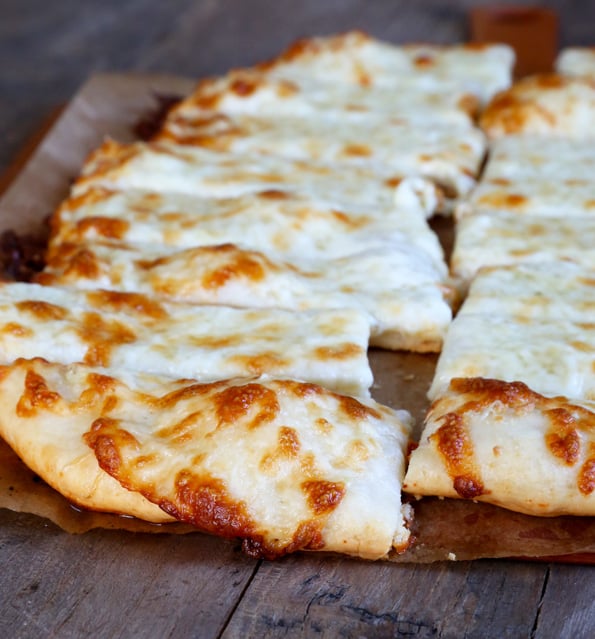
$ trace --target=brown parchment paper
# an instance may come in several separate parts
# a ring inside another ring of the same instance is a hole
[[[135,123],[158,106],[158,95],[184,95],[194,87],[195,80],[169,76],[116,74],[103,74],[92,77],[74,97],[0,200],[0,232],[6,229],[34,235],[41,230],[43,222],[67,194],[70,183],[77,175],[86,156],[108,136],[121,141],[133,141]],[[425,499],[412,503],[415,511],[413,530],[415,541],[407,552],[390,560],[401,562],[426,562],[450,559],[460,560],[501,557],[523,557],[586,563],[595,563],[595,518],[562,517],[540,518],[514,513],[490,505],[454,500]],[[2,522],[2,508],[32,514],[49,520],[68,532],[83,533],[94,528],[106,528],[159,533],[189,533],[193,528],[180,524],[154,525],[126,517],[78,510],[32,473],[0,439],[0,526]],[[428,406],[426,396],[435,368],[437,356],[372,349],[369,356],[375,380],[372,392],[375,399],[390,406],[410,410],[416,421],[415,438],[419,437],[422,421]],[[442,217],[432,222],[448,253],[452,242],[452,223]]]

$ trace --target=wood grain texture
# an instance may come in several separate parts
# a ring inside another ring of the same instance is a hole
[[[414,565],[368,564],[338,557],[300,556],[261,565],[239,555],[235,544],[199,535],[181,537],[138,535],[100,530],[80,536],[68,535],[36,518],[0,511],[0,637],[292,637],[296,636],[357,637],[589,637],[595,628],[594,570],[581,566],[492,561]],[[466,38],[466,11],[472,6],[490,3],[465,0],[343,0],[284,2],[277,0],[100,0],[84,1],[0,0],[0,172],[55,108],[65,103],[90,74],[99,71],[138,70],[200,77],[269,57],[298,36],[359,28],[394,42],[417,40],[451,42]],[[540,3],[561,11],[561,44],[595,44],[595,5],[589,0],[561,0]]]

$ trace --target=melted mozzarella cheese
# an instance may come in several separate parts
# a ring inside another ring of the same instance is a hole
[[[551,263],[540,265],[522,265],[502,270],[494,269],[480,271],[471,285],[467,299],[448,331],[429,394],[433,400],[444,393],[453,377],[480,377],[523,382],[538,393],[554,396],[559,394],[576,399],[595,399],[595,378],[593,374],[593,354],[595,350],[594,324],[589,317],[593,301],[593,272],[581,271],[572,265]],[[518,282],[517,291],[525,290],[525,298],[506,294],[506,284],[513,280]],[[486,303],[499,283],[502,293]],[[557,278],[560,283],[548,291],[547,282]],[[571,307],[557,313],[556,309],[565,305]],[[548,276],[540,281],[541,274]]]
[[[62,363],[80,362],[116,371],[123,369],[180,378],[184,377],[207,381],[264,374],[310,381],[341,391],[366,396],[373,379],[366,357],[371,321],[368,315],[350,309],[292,312],[276,309],[244,310],[219,306],[212,307],[161,303],[141,295],[109,291],[79,291],[27,284],[3,284],[0,288],[0,309],[2,313],[0,332],[0,359],[5,364],[20,358],[42,357],[47,360]]]
[[[364,119],[346,122],[329,114],[322,114],[315,118],[302,118],[256,117],[216,115],[209,119],[194,121],[176,119],[166,122],[165,129],[156,139],[243,155],[261,154],[324,165],[336,169],[344,165],[365,168],[387,178],[396,175],[409,175],[429,178],[446,187],[456,195],[466,194],[474,184],[485,152],[485,143],[480,131],[470,127],[463,129],[446,126],[414,126],[391,121],[390,117],[383,117],[370,113]]]
[[[595,114],[595,83],[588,77],[572,77],[554,74],[530,76],[517,82],[509,89],[497,95],[486,108],[481,117],[480,124],[490,139],[508,135],[536,135],[574,137],[578,139],[592,137],[592,125]]]
[[[494,211],[489,213],[469,215],[459,220],[453,253],[451,259],[451,267],[454,275],[464,282],[469,282],[480,268],[487,266],[499,266],[543,262],[573,262],[587,269],[595,269],[595,216],[575,217],[548,217],[528,215],[521,215],[504,211]]]
[[[412,453],[403,489],[414,494],[464,498],[483,501],[524,513],[543,516],[572,515],[593,516],[595,512],[595,454],[595,407],[593,403],[573,402],[563,397],[547,398],[520,384],[507,384],[499,381],[482,379],[456,380],[433,405],[428,415],[419,447]]]
[[[161,143],[124,145],[108,140],[88,158],[73,189],[73,195],[80,195],[92,186],[112,189],[136,189],[157,192],[172,192],[208,198],[233,198],[261,191],[291,191],[336,205],[340,208],[357,206],[390,208],[400,205],[401,200],[423,207],[429,217],[440,203],[440,193],[427,184],[419,181],[407,181],[403,190],[401,184],[406,176],[398,175],[385,179],[370,171],[344,166],[340,171],[327,166],[263,155],[257,156],[215,152],[202,148]]]
[[[37,360],[21,361],[2,369],[0,380],[0,433],[31,468],[70,499],[84,507],[133,514],[154,521],[170,521],[172,516],[213,534],[244,539],[244,548],[252,555],[273,557],[303,549],[342,552],[374,560],[406,548],[409,537],[400,491],[411,419],[405,411],[394,411],[369,400],[356,400],[316,386],[293,381],[255,379],[208,384],[151,379],[152,393],[83,366],[62,366]]]

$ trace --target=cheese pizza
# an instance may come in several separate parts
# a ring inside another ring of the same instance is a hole
[[[361,168],[343,167],[339,171],[327,166],[263,155],[256,156],[216,152],[204,148],[162,143],[145,143],[123,144],[108,139],[89,157],[72,189],[72,195],[79,196],[91,187],[103,187],[112,190],[135,189],[148,191],[171,192],[210,198],[232,198],[263,191],[289,191],[322,199],[337,206],[398,207],[402,198],[407,205],[421,206],[429,217],[441,203],[441,194],[434,186],[423,180],[406,180],[405,188],[400,188],[406,176],[401,174],[382,179],[373,172]]]
[[[487,106],[480,119],[480,125],[490,138],[496,138],[507,135],[537,135],[575,137],[581,139],[592,136],[592,123],[595,116],[595,81],[587,77],[570,77],[557,74],[545,74],[530,77],[520,80],[509,89],[497,95]]]
[[[182,520],[204,531],[242,540],[245,551],[253,556],[273,558],[297,550],[337,551],[371,559],[383,558],[391,551],[403,551],[409,543],[408,507],[401,504],[400,488],[404,470],[404,455],[411,423],[408,413],[392,410],[371,401],[339,395],[313,384],[284,380],[223,380],[209,384],[143,377],[122,379],[80,365],[62,366],[37,359],[0,367],[0,434],[34,471],[79,506],[133,515],[152,521]]]
[[[433,91],[437,86],[456,90],[463,89],[485,102],[498,91],[505,89],[510,85],[514,56],[512,49],[506,45],[466,44],[445,46],[420,44],[397,46],[377,40],[359,30],[327,37],[305,38],[294,43],[277,58],[256,66],[258,70],[268,75],[294,81],[315,81],[321,84],[346,84],[364,87],[384,87],[406,91],[413,87]]]
[[[452,290],[446,282],[443,270],[436,267],[404,241],[379,244],[342,258],[313,262],[299,267],[261,252],[244,249],[229,243],[168,252],[158,248],[95,244],[57,244],[50,252],[45,270],[36,280],[44,284],[91,289],[95,288],[142,293],[154,299],[195,304],[220,305],[248,308],[280,308],[291,310],[346,308],[356,309],[370,316],[371,326],[370,344],[395,350],[402,349],[421,352],[438,351],[451,318]]]
[[[167,117],[166,125],[197,123],[218,113],[233,117],[296,118],[316,118],[324,115],[346,123],[363,121],[371,115],[375,117],[382,115],[394,122],[423,126],[433,124],[466,127],[472,126],[479,107],[478,98],[470,93],[447,84],[438,83],[431,89],[410,82],[410,76],[402,79],[406,85],[405,90],[397,91],[393,88],[382,86],[363,86],[329,82],[320,83],[311,79],[289,80],[268,75],[261,71],[250,68],[234,70],[223,76],[203,79],[192,93],[171,109]]]
[[[176,378],[194,378],[204,382],[216,380],[265,374],[314,382],[343,392],[366,396],[373,379],[366,357],[370,328],[370,317],[351,308],[293,312],[276,309],[238,309],[221,306],[200,306],[163,303],[140,294],[111,291],[83,291],[31,284],[0,284],[0,361],[6,365],[18,358],[42,357],[47,360],[66,364],[80,362],[114,371],[127,370],[159,374]]]
[[[52,248],[61,244],[109,243],[151,247],[192,248],[223,243],[233,243],[298,263],[339,258],[377,246],[394,245],[396,250],[403,244],[414,247],[438,269],[446,271],[441,246],[425,220],[428,211],[422,202],[424,185],[407,180],[399,185],[394,199],[384,204],[341,203],[312,195],[300,195],[277,189],[221,199],[188,195],[183,193],[128,190],[114,191],[103,188],[91,188],[80,195],[66,199],[52,218],[52,234],[50,238],[50,259],[56,251]]]
[[[429,394],[431,399],[439,398],[447,389],[452,378],[479,377],[525,382],[533,391],[551,396],[561,395],[576,400],[595,400],[595,377],[593,373],[595,346],[595,333],[591,315],[594,297],[593,271],[583,270],[575,265],[562,262],[550,262],[481,270],[472,282],[467,298],[449,329]]]
[[[461,498],[487,502],[513,510],[539,516],[578,515],[595,516],[595,402],[577,402],[562,396],[548,397],[536,392],[523,383],[479,378],[454,378],[431,407],[418,448],[412,453],[403,486],[406,491],[419,496],[426,495]]]
[[[595,270],[595,216],[564,215],[565,209],[561,208],[557,217],[538,215],[519,214],[515,211],[498,210],[468,215],[458,221],[457,229],[451,261],[452,272],[456,279],[464,285],[474,277],[479,269],[485,266],[498,266],[542,262],[573,262],[589,270]]]
[[[385,180],[397,175],[422,176],[433,180],[450,194],[457,196],[467,193],[473,186],[484,156],[485,144],[483,136],[479,130],[470,127],[462,129],[445,126],[418,127],[391,121],[390,117],[369,113],[365,119],[345,121],[332,114],[321,113],[316,118],[284,117],[258,117],[238,116],[231,118],[224,114],[215,114],[210,117],[191,121],[178,118],[167,121],[162,132],[155,137],[159,141],[172,142],[236,154],[273,156],[332,167],[336,171],[344,165],[368,169]]]

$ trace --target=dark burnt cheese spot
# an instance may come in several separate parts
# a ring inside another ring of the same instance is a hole
[[[25,376],[23,392],[16,405],[16,415],[23,418],[31,417],[35,415],[41,410],[49,411],[60,401],[61,397],[57,392],[50,390],[44,378],[33,371],[28,370]]]
[[[270,189],[259,192],[258,197],[270,200],[282,200],[287,199],[291,196],[285,191],[274,189]]]
[[[87,300],[96,308],[110,311],[123,312],[131,314],[140,319],[162,320],[168,317],[168,313],[162,305],[154,300],[142,294],[115,291],[99,290],[87,293]]]
[[[486,407],[495,402],[499,402],[510,408],[519,409],[534,405],[544,400],[544,397],[533,391],[525,384],[521,382],[507,382],[500,380],[477,377],[471,378],[453,378],[450,383],[450,389],[457,394],[469,395],[470,402],[465,406],[465,410],[479,410]]]
[[[334,482],[323,480],[309,480],[301,483],[301,489],[306,495],[308,506],[316,516],[326,515],[335,510],[342,500],[345,494],[345,486],[343,482]]]
[[[124,237],[130,226],[129,222],[119,219],[100,217],[88,217],[79,221],[76,226],[78,237],[83,238],[89,235],[95,234],[104,238],[117,240]]]
[[[105,320],[98,313],[88,312],[83,315],[81,323],[77,329],[77,333],[82,341],[87,345],[87,351],[84,358],[84,363],[93,366],[108,367],[110,363],[112,347],[135,342],[137,338],[134,332],[123,324],[113,319]]]
[[[25,301],[17,302],[15,305],[18,310],[24,313],[27,313],[42,321],[57,321],[65,319],[69,314],[67,309],[44,301],[36,300],[27,300]]]
[[[473,445],[462,416],[456,413],[448,413],[442,419],[442,424],[435,433],[430,436],[430,440],[435,442],[438,450],[442,457],[448,472],[453,481],[454,490],[462,497],[466,499],[474,499],[485,493],[484,486],[479,478],[475,463]]]
[[[15,337],[31,337],[34,335],[34,331],[28,327],[26,327],[16,322],[9,322],[4,324],[1,329],[2,333],[8,334]]]
[[[261,263],[251,255],[236,249],[227,263],[206,273],[201,280],[205,289],[217,289],[232,281],[240,279],[244,279],[256,282],[263,280],[266,275],[265,269]]]
[[[272,421],[280,411],[280,406],[275,391],[259,384],[253,383],[240,386],[232,386],[215,394],[213,398],[214,406],[219,426],[227,426],[250,417],[246,427],[255,428],[266,422]]]
[[[83,435],[84,442],[93,450],[101,468],[116,479],[126,488],[130,488],[132,483],[127,475],[122,453],[126,452],[131,449],[135,452],[139,447],[138,441],[132,434],[121,428],[119,420],[106,417],[100,417],[94,421],[90,430]]]
[[[572,414],[563,407],[550,409],[545,411],[545,416],[550,420],[550,428],[545,437],[546,444],[551,453],[557,458],[561,460],[567,465],[572,466],[578,461],[580,453],[580,439],[576,427],[576,420]]]

